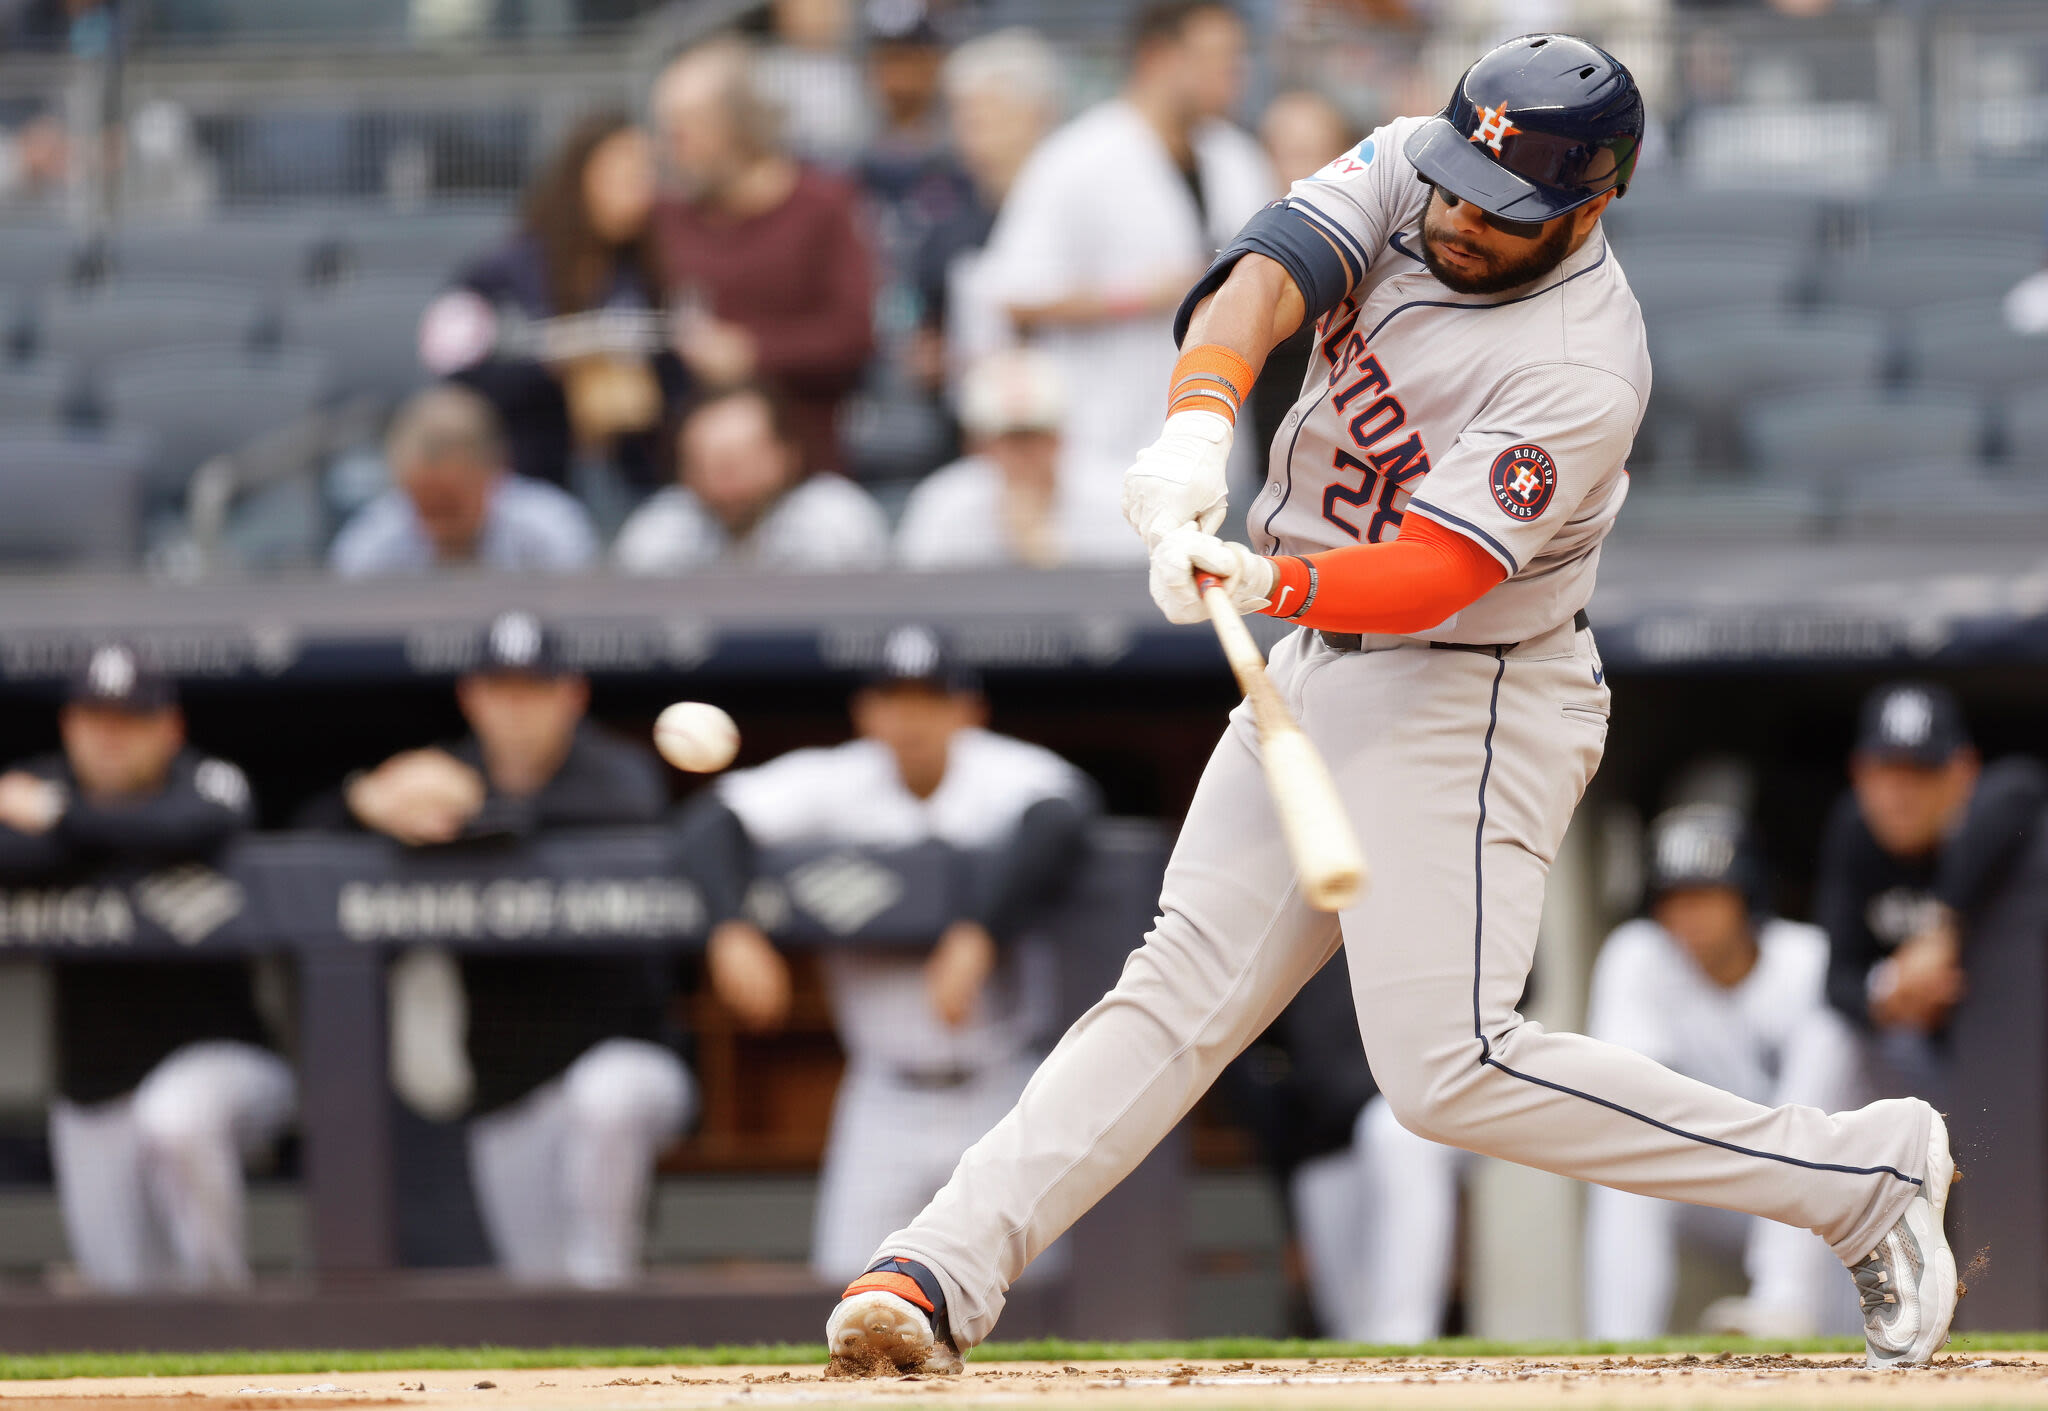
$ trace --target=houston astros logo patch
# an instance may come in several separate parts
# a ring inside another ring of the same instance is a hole
[[[1499,508],[1510,517],[1525,522],[1538,518],[1551,502],[1556,488],[1556,467],[1551,457],[1540,446],[1525,444],[1511,447],[1499,454],[1492,463],[1490,477],[1491,492]]]

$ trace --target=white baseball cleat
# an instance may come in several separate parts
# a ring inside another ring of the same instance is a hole
[[[1867,1367],[1873,1370],[1925,1365],[1947,1341],[1958,1298],[1957,1270],[1944,1230],[1945,1209],[1955,1169],[1944,1122],[1938,1112],[1931,1117],[1928,1161],[1924,1182],[1902,1216],[1873,1251],[1850,1268],[1859,1293],[1866,1327]]]
[[[884,1259],[848,1287],[827,1322],[828,1377],[869,1377],[918,1373],[950,1375],[960,1373],[964,1364],[946,1324],[943,1293],[935,1278],[920,1264],[906,1259]]]

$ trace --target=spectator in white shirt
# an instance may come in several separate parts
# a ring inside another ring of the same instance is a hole
[[[1864,1101],[1860,1046],[1845,1020],[1827,1002],[1828,939],[1820,928],[1775,917],[1769,910],[1762,862],[1739,812],[1723,804],[1693,803],[1666,810],[1650,831],[1648,915],[1620,926],[1605,942],[1593,968],[1586,1034],[1637,1051],[1680,1073],[1764,1105],[1799,1104],[1836,1112]],[[1702,1331],[1770,1338],[1846,1333],[1858,1322],[1850,1290],[1826,1244],[1806,1230],[1755,1217],[1594,1186],[1586,1205],[1586,1332],[1596,1339],[1641,1339],[1665,1333],[1678,1280],[1679,1246],[1685,1242],[1740,1255],[1750,1283],[1746,1295],[1719,1299],[1702,1314]]]
[[[1240,97],[1246,33],[1231,8],[1214,0],[1179,1],[1145,6],[1136,19],[1130,73],[1120,95],[1083,113],[1040,144],[1009,191],[987,250],[983,276],[1019,331],[1058,357],[1071,394],[1064,427],[1071,446],[1120,469],[1099,489],[1109,514],[1116,514],[1121,470],[1156,433],[1158,391],[1175,361],[1172,311],[1211,257],[1261,206],[1279,194],[1277,181],[1258,142],[1225,119]]]
[[[1057,364],[1043,351],[1023,347],[990,354],[974,364],[963,379],[958,410],[970,453],[926,477],[906,501],[896,540],[898,562],[911,569],[941,569],[991,565],[1048,567],[1077,562],[1142,562],[1143,544],[1121,520],[1089,514],[1089,498],[1075,493],[1076,484],[1089,478],[1091,467],[1077,465],[1059,430],[1067,401]],[[1106,475],[1116,467],[1091,468]]]
[[[414,575],[447,568],[475,567],[504,572],[572,572],[591,565],[599,547],[587,513],[578,500],[550,484],[511,473],[503,431],[490,404],[473,390],[445,383],[416,394],[395,416],[385,449],[394,484],[349,519],[330,547],[330,567],[343,577]]]
[[[688,412],[678,434],[679,483],[657,493],[626,521],[613,548],[616,565],[628,574],[677,575],[716,564],[762,566],[815,571],[857,570],[883,566],[889,555],[889,528],[884,514],[872,497],[844,477],[828,472],[803,473],[803,455],[781,400],[761,386],[744,385],[714,392]]]
[[[921,378],[933,385],[944,383],[955,390],[966,369],[988,352],[1012,344],[1014,336],[1006,310],[987,288],[985,251],[1003,202],[1028,158],[1061,116],[1062,81],[1058,54],[1046,40],[1027,28],[1011,27],[964,42],[947,57],[942,74],[952,146],[971,181],[972,200],[928,229],[914,258],[920,326],[913,352]]]

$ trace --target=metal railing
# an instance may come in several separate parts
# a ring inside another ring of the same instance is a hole
[[[658,64],[681,43],[761,9],[761,0],[710,0],[657,7],[631,0],[600,6],[553,0],[483,6],[464,0],[378,0],[345,6],[323,0],[207,0],[214,28],[177,20],[200,13],[199,0],[140,0],[132,37],[97,57],[19,56],[0,62],[0,126],[38,109],[63,113],[78,158],[70,190],[38,208],[85,219],[96,205],[198,208],[320,201],[401,205],[449,197],[510,197],[569,121],[596,106],[638,105]],[[1651,155],[1689,181],[1730,187],[1786,183],[1848,193],[1871,191],[1904,166],[1965,178],[2048,165],[2048,7],[2004,4],[1874,5],[1807,19],[1764,13],[1637,16],[1588,29],[1636,70],[1659,124]],[[1314,0],[1273,15],[1254,9],[1253,98],[1306,83],[1332,93],[1363,122],[1435,105],[1471,57],[1507,32],[1503,27],[1448,22],[1426,30],[1373,24],[1334,0]],[[1119,66],[1121,7],[1018,2],[985,6],[990,22],[1039,18],[1067,52],[1071,97],[1082,102],[1109,89]],[[123,152],[110,165],[94,136],[104,118],[121,118]],[[479,10],[519,16],[518,22],[455,23]],[[319,17],[350,16],[353,23],[321,28]]]

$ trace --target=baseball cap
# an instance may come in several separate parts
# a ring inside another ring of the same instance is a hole
[[[133,648],[122,643],[98,646],[71,678],[67,694],[68,702],[103,706],[142,714],[160,710],[177,704],[176,686],[170,677],[145,661]]]
[[[491,622],[486,633],[480,660],[475,670],[487,673],[518,673],[536,676],[555,676],[565,672],[558,636],[530,612],[515,610],[502,613]]]
[[[1062,422],[1066,399],[1059,369],[1047,353],[1034,348],[1016,348],[991,353],[971,364],[962,380],[958,412],[963,427],[973,435],[990,437],[1019,432],[1058,430]]]
[[[870,0],[865,7],[865,18],[870,44],[930,47],[942,45],[944,40],[924,0]]]
[[[1764,902],[1764,869],[1742,812],[1724,803],[1693,803],[1675,806],[1658,815],[1651,825],[1649,837],[1648,893],[1653,901],[1667,892],[1690,887],[1726,887],[1743,893],[1754,910],[1761,910]]]
[[[894,628],[884,640],[879,658],[867,679],[869,686],[915,684],[946,692],[976,692],[982,687],[978,674],[958,661],[936,629],[920,624],[911,624]]]
[[[1874,690],[1863,702],[1854,752],[1876,759],[1934,767],[1945,763],[1972,743],[1959,701],[1949,689],[1930,682],[1908,681],[1887,684]]]

